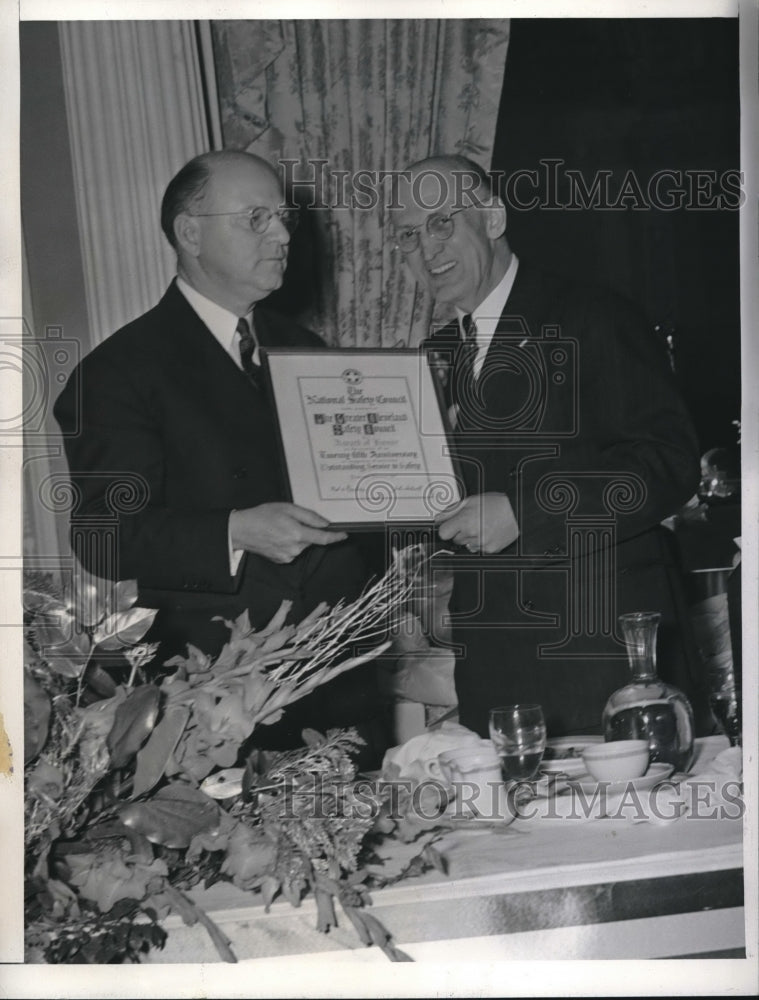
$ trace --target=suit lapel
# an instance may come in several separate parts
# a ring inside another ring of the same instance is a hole
[[[542,332],[533,328],[535,272],[521,261],[513,287],[497,325],[478,377],[478,384],[483,412],[490,417],[496,416],[504,433],[517,433],[524,429],[524,418],[538,406],[545,391],[541,381],[541,367],[535,356],[537,345],[532,343]]]
[[[276,437],[273,413],[266,392],[256,388],[198,316],[173,282],[153,312],[156,352],[155,356],[162,368],[157,378],[162,385],[192,400],[194,406],[205,411],[215,427],[225,426],[235,433],[242,427],[249,436],[251,428],[255,427],[258,441],[269,436],[271,448],[276,451]],[[319,338],[257,306],[253,316],[256,333],[261,346],[324,348]]]
[[[510,294],[498,323],[491,346],[495,342],[516,340],[517,344],[524,339],[539,336],[541,330],[534,330],[531,318],[534,310],[534,296],[535,272],[521,260],[516,277]]]
[[[199,398],[214,403],[225,411],[234,406],[266,408],[260,392],[253,387],[249,379],[198,316],[173,282],[159,304],[160,320],[160,333],[167,364],[171,365],[173,376],[176,382],[197,393]]]

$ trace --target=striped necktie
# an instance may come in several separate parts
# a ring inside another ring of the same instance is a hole
[[[478,351],[476,323],[470,314],[466,314],[461,321],[464,334],[464,340],[461,346],[460,369],[460,377],[471,385],[475,382],[474,366]]]
[[[469,425],[481,406],[477,398],[474,365],[478,350],[476,336],[476,324],[469,313],[461,319],[461,325],[464,332],[464,339],[459,348],[459,353],[454,372],[452,391],[452,399],[457,407],[456,428],[462,430]]]
[[[462,326],[465,336],[463,350],[464,348],[464,356],[462,360],[473,368],[477,353],[477,340],[476,336],[477,332],[476,323],[473,319],[471,314],[466,314],[462,319]]]
[[[239,349],[241,365],[243,370],[251,382],[258,387],[258,374],[261,367],[253,361],[253,356],[256,346],[256,342],[251,330],[247,318],[242,317],[238,320],[236,331],[239,336]]]

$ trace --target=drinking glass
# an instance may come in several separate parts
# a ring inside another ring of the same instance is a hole
[[[741,690],[734,688],[726,688],[709,694],[709,702],[711,710],[720,727],[729,740],[731,746],[740,746],[742,725],[741,710]]]
[[[489,711],[489,728],[490,736],[501,762],[502,775],[505,781],[527,781],[534,777],[538,770],[546,747],[546,730],[542,707],[537,704],[517,704],[495,707]]]

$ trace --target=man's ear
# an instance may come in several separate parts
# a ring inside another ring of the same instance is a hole
[[[200,250],[200,226],[197,218],[187,213],[179,213],[174,220],[174,232],[177,242],[178,247],[193,257],[198,257]]]
[[[499,197],[494,197],[491,205],[486,208],[486,225],[488,236],[494,240],[498,239],[505,233],[507,220],[507,214],[505,206]]]

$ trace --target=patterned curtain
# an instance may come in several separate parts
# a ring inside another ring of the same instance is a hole
[[[284,162],[294,199],[310,208],[293,243],[285,288],[280,292],[278,305],[287,307],[331,344],[349,347],[414,346],[428,333],[433,305],[407,272],[393,245],[385,207],[391,196],[392,180],[380,172],[398,170],[434,152],[459,152],[489,168],[509,37],[508,19],[428,20],[218,21],[212,23],[216,72],[225,148],[247,149],[273,162]]]

